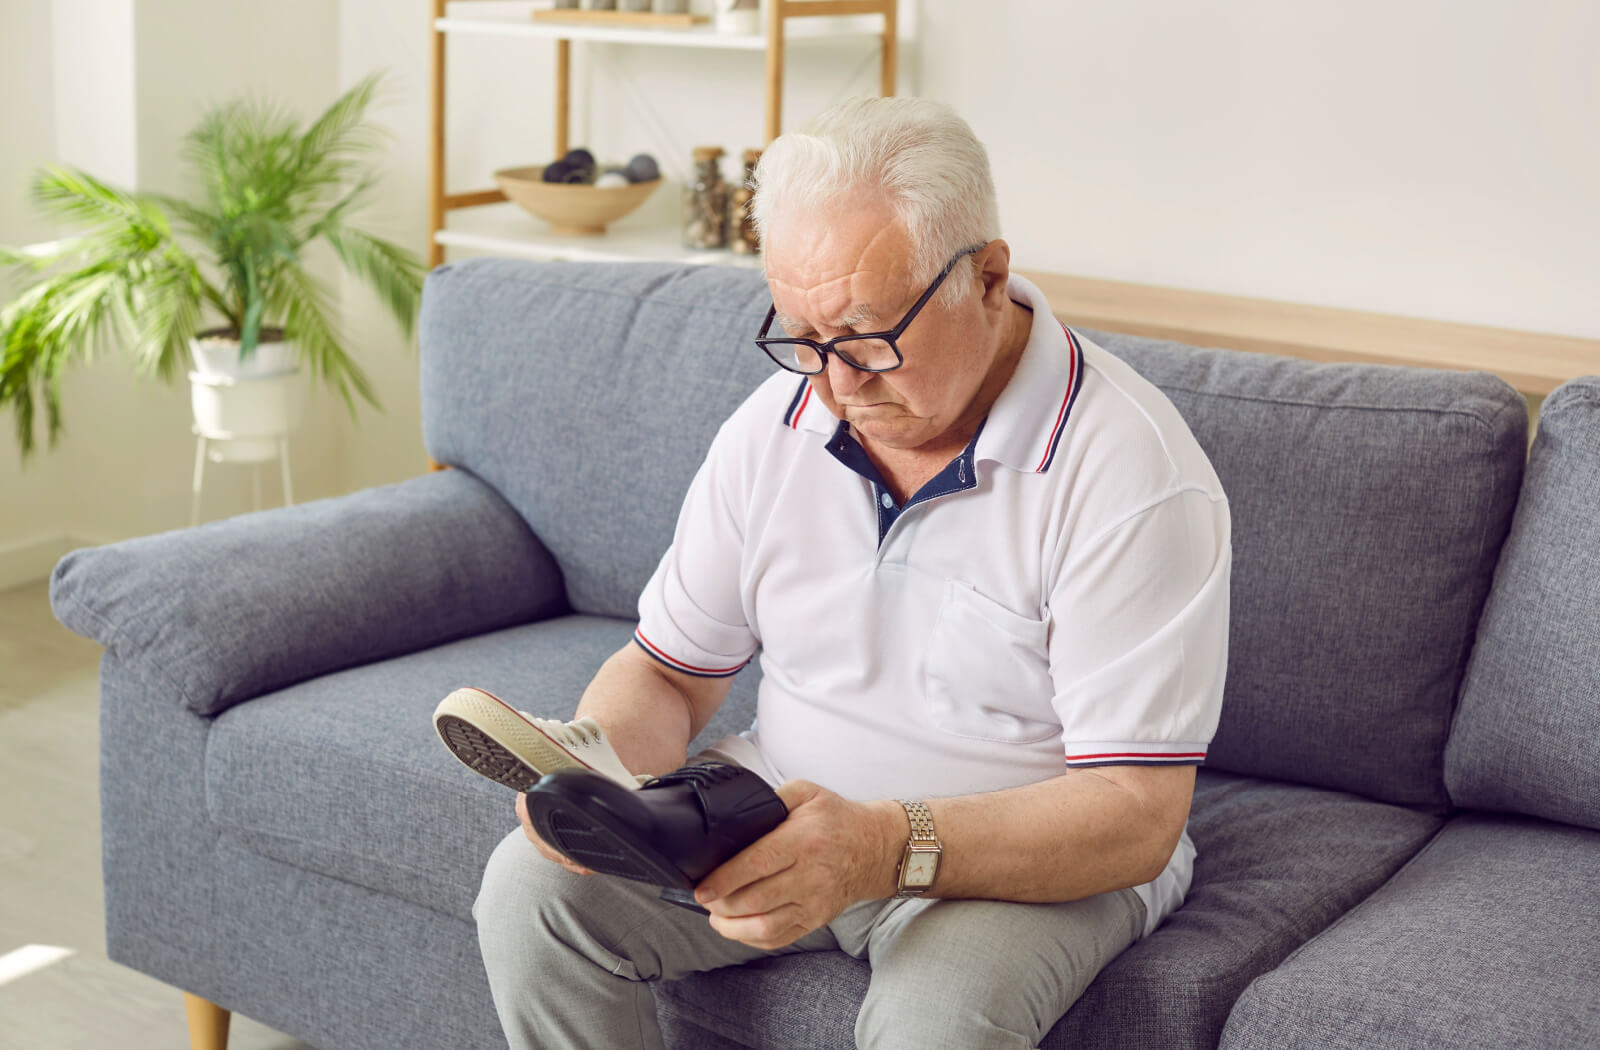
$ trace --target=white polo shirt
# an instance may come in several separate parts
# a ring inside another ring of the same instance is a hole
[[[853,799],[949,797],[1025,785],[1062,774],[1069,767],[1201,763],[1219,720],[1227,645],[1231,529],[1225,494],[1206,456],[1167,397],[1120,360],[1057,323],[1038,288],[1013,274],[1008,294],[1034,310],[1030,336],[1015,373],[972,442],[943,472],[900,507],[845,426],[813,396],[806,379],[782,371],[760,386],[722,426],[686,496],[672,545],[640,597],[637,643],[668,666],[697,675],[733,675],[759,651],[763,673],[753,728],[718,747],[775,782],[803,777]],[[1194,850],[1186,834],[1162,877],[1137,889],[1147,904],[1147,933],[1183,900]]]

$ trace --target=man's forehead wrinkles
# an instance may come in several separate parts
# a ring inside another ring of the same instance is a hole
[[[872,270],[859,268],[829,279],[809,288],[791,283],[769,275],[769,283],[789,292],[803,301],[809,298],[812,293],[845,282],[852,284],[860,278],[872,274]],[[849,310],[830,318],[822,318],[822,323],[835,328],[850,328],[876,319],[878,313],[870,304],[858,301],[851,294]],[[786,328],[806,325],[810,323],[797,318],[781,309],[776,309],[776,320]]]
[[[853,328],[875,320],[877,316],[876,312],[870,305],[860,304],[849,312],[825,323],[831,328]],[[787,329],[791,329],[808,326],[809,322],[798,319],[778,309],[775,315],[779,324]]]

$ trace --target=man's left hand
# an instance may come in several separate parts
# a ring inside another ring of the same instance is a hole
[[[711,926],[723,936],[767,951],[781,948],[830,922],[854,902],[893,894],[896,867],[906,838],[906,822],[902,808],[891,802],[853,802],[805,780],[787,782],[776,790],[790,812],[783,823],[705,877],[696,889],[696,898],[711,914]]]

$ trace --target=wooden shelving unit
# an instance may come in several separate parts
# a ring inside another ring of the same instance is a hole
[[[658,261],[760,268],[760,256],[738,254],[726,249],[699,251],[682,248],[679,228],[652,226],[633,215],[608,228],[604,236],[579,237],[554,233],[548,224],[531,216],[510,202],[465,209],[435,234],[434,243],[442,249],[450,247],[487,254],[538,259],[558,258],[590,262]]]
[[[447,37],[453,35],[488,35],[556,41],[555,157],[563,156],[569,148],[571,49],[572,41],[648,46],[730,49],[765,53],[765,130],[768,143],[781,132],[783,80],[787,49],[792,42],[824,42],[873,36],[880,38],[880,91],[893,96],[897,71],[896,0],[765,0],[763,33],[732,35],[705,23],[670,29],[628,24],[629,19],[535,20],[532,13],[543,5],[509,0],[433,0],[430,28],[432,57],[429,266],[441,264],[446,245],[454,244],[513,254],[583,258],[678,258],[686,261],[740,263],[748,258],[727,253],[687,253],[675,248],[666,236],[591,237],[592,243],[577,243],[577,239],[491,231],[490,226],[511,230],[515,223],[473,224],[477,228],[458,231],[446,229],[446,215],[453,210],[498,205],[507,199],[499,189],[451,193],[445,183]]]

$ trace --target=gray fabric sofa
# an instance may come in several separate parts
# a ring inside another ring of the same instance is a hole
[[[630,638],[636,596],[670,537],[680,498],[719,422],[773,367],[750,342],[769,302],[759,274],[725,268],[473,261],[444,266],[429,276],[421,325],[423,420],[428,453],[455,468],[352,495],[70,553],[57,568],[50,593],[61,622],[103,645],[101,786],[108,943],[112,958],[324,1048],[502,1048],[469,912],[484,859],[514,823],[510,793],[458,766],[433,736],[429,713],[457,685],[478,684],[541,714],[566,716],[598,663]],[[1045,1039],[1044,1047],[1600,1046],[1600,420],[1600,377],[1574,381],[1548,399],[1529,462],[1525,402],[1493,376],[1306,362],[1089,332],[1159,385],[1189,420],[1231,496],[1235,544],[1229,677],[1222,723],[1197,787],[1190,830],[1199,853],[1190,898],[1160,929],[1117,959]],[[674,1047],[847,1048],[869,971],[847,956],[824,953],[707,974],[654,989]],[[748,723],[757,671],[750,667],[703,740]]]

